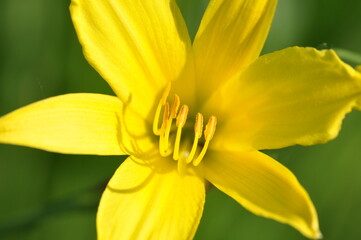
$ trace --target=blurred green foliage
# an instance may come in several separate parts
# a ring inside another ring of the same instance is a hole
[[[56,154],[23,147],[0,145],[0,239],[17,239],[30,240],[48,239],[87,240],[96,239],[95,218],[97,205],[102,192],[108,180],[124,158],[120,157],[77,156]],[[68,0],[0,0],[0,115],[35,101],[51,96],[73,92],[94,92],[112,94],[110,88],[87,63],[84,58],[70,19]],[[361,198],[361,112],[352,112],[345,120],[340,136],[335,140],[327,144],[310,147],[295,147],[267,152],[293,171],[308,191],[315,204],[319,214],[321,229],[326,239],[361,239],[361,210],[359,206]],[[263,52],[267,53],[290,46],[304,46],[340,48],[356,53],[361,53],[361,0],[280,0],[272,28]],[[211,189],[208,193],[203,217],[195,239],[304,239],[299,233],[288,226],[252,215],[227,196],[215,189]],[[194,36],[208,0],[178,0],[189,28],[190,34]]]

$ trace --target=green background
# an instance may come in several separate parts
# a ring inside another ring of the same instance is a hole
[[[95,225],[95,216],[98,201],[107,182],[124,158],[118,157],[78,156],[56,154],[18,146],[0,145],[0,239],[46,239],[89,240],[96,238]],[[68,7],[70,1],[60,0],[0,0],[0,115],[35,101],[56,95],[73,92],[95,92],[112,94],[111,90],[95,71],[88,65],[84,58],[71,22]],[[325,239],[361,239],[361,143],[361,112],[353,112],[345,119],[342,130],[338,138],[326,144],[309,147],[294,147],[266,152],[292,170],[308,191],[318,211],[321,228]],[[321,48],[327,47],[347,49],[361,54],[361,0],[280,0],[271,31],[263,52],[267,53],[290,46],[311,46]],[[305,239],[297,231],[286,225],[252,215],[230,198],[213,188],[208,192],[203,217],[195,239]],[[207,1],[178,0],[192,35],[194,35],[206,5]],[[351,59],[350,64],[357,64]]]

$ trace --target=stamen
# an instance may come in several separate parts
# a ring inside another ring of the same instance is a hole
[[[207,124],[204,132],[205,138],[205,143],[199,155],[193,162],[194,167],[195,166],[198,166],[199,164],[202,160],[208,148],[209,143],[212,139],[214,135],[216,129],[217,119],[215,116],[211,116]]]
[[[195,135],[199,137],[197,138],[201,138],[203,129],[203,115],[201,113],[197,113],[196,117],[195,128],[194,126]]]
[[[209,138],[209,142],[213,137],[216,129],[217,119],[215,116],[211,116],[207,124],[204,132],[205,138],[207,141]]]
[[[162,125],[160,131],[160,137],[159,150],[161,155],[163,156],[167,156],[167,154],[166,152],[168,148],[168,144],[165,144],[165,138],[166,128],[167,130],[169,123],[168,125],[169,109],[169,105],[167,102],[164,106],[163,119]]]
[[[204,130],[204,135],[205,141],[199,155],[195,158],[199,144],[199,140],[202,136],[203,130],[203,116],[201,113],[197,113],[194,127],[194,139],[190,153],[184,151],[180,156],[179,152],[182,135],[182,130],[186,123],[189,109],[187,105],[182,105],[182,106],[179,112],[178,111],[180,104],[180,97],[175,93],[174,98],[171,108],[167,100],[171,88],[171,84],[169,81],[163,92],[157,107],[153,124],[153,133],[160,136],[159,143],[159,151],[161,156],[166,157],[173,153],[173,159],[178,161],[178,171],[180,175],[184,174],[187,168],[187,164],[193,161],[193,166],[198,166],[206,154],[209,144],[213,137],[216,129],[217,119],[215,116],[211,116]],[[177,129],[173,151],[169,148],[169,144],[170,132],[171,132],[174,118],[175,119]],[[163,106],[164,106],[162,123],[159,129],[159,121]]]
[[[169,114],[170,114],[167,119],[164,119],[166,122],[167,120],[164,135],[164,139],[163,143],[164,145],[164,149],[166,150],[168,149],[169,137],[172,125],[173,119],[176,118],[176,117],[180,102],[179,97],[180,96],[176,95],[175,94],[173,104]],[[167,102],[166,105],[168,104],[169,105]]]
[[[166,87],[158,104],[155,115],[153,123],[153,133],[158,136],[158,134],[159,136],[161,131],[158,127],[159,123],[159,119],[161,111],[162,106],[164,106],[166,102],[168,96],[171,88],[171,82],[168,82],[167,86]]]
[[[163,120],[161,128],[161,132],[162,130],[164,134],[164,130],[165,130],[167,125],[167,121],[169,117],[169,103],[166,103],[164,106]]]
[[[178,95],[176,93],[174,96],[173,104],[171,110],[170,117],[172,118],[176,118],[178,110],[180,103],[180,99]]]
[[[166,150],[168,149],[169,141],[169,136],[172,124],[172,118],[168,119],[167,118],[165,130],[163,135],[165,136],[163,136],[164,140],[163,142],[164,146],[165,151]]]
[[[182,105],[182,106],[179,113],[177,117],[176,124],[177,127],[181,126],[182,127],[184,126],[186,122],[189,109],[187,105]]]
[[[177,130],[175,142],[173,154],[173,158],[174,160],[178,160],[179,156],[179,151],[181,135],[182,129],[184,126],[185,125],[189,109],[187,105],[182,105],[182,106],[178,115],[177,118],[176,122]]]
[[[197,113],[196,118],[196,120],[194,128],[195,135],[194,140],[191,151],[186,161],[186,163],[190,163],[193,159],[197,149],[198,144],[198,140],[200,139],[202,135],[203,125],[203,116],[201,113]]]

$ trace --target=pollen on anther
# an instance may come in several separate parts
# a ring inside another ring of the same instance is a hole
[[[203,115],[201,113],[197,113],[196,118],[194,129],[195,133],[195,135],[199,138],[197,139],[201,138],[203,129]]]
[[[182,106],[177,117],[176,124],[177,127],[183,127],[185,124],[187,119],[188,111],[189,109],[187,105],[182,105]]]
[[[180,99],[178,95],[176,94],[175,93],[173,102],[170,112],[171,110],[170,114],[170,118],[176,118],[180,103]]]
[[[217,119],[215,116],[211,116],[205,128],[204,135],[205,135],[205,139],[210,141],[213,137],[216,129]]]
[[[163,123],[164,125],[167,121],[169,116],[169,105],[167,102],[164,107],[163,118]]]

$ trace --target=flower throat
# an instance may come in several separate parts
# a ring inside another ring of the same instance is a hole
[[[179,111],[180,99],[177,94],[174,95],[174,99],[171,107],[167,100],[171,88],[171,84],[169,81],[162,95],[158,105],[156,111],[153,123],[153,133],[159,137],[159,151],[161,156],[166,157],[172,155],[174,160],[178,161],[178,173],[184,173],[185,171],[186,165],[192,162],[194,166],[198,166],[200,162],[201,162],[207,151],[209,144],[213,137],[216,129],[217,119],[214,115],[210,117],[204,131],[204,144],[199,144],[199,140],[201,139],[203,130],[203,115],[197,112],[194,127],[194,140],[190,152],[186,151],[182,151],[180,155],[180,149],[182,134],[182,130],[186,123],[189,109],[187,105],[182,105]],[[169,146],[169,140],[174,118],[175,120],[176,134],[173,148]],[[161,126],[159,129],[159,121],[162,109],[163,107],[163,117]],[[196,157],[198,147],[202,147],[199,153]]]

